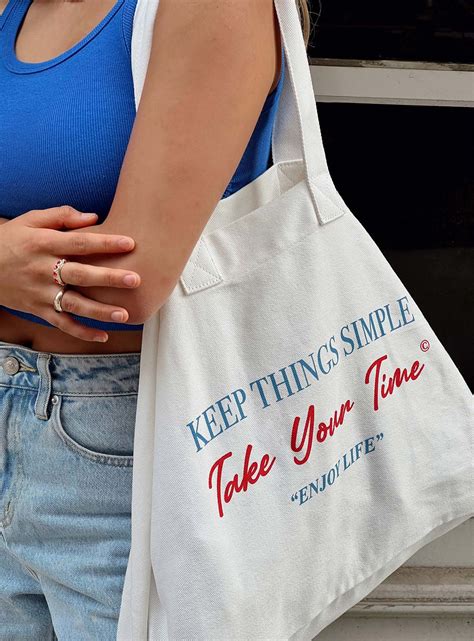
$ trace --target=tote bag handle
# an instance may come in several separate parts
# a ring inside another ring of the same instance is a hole
[[[295,0],[274,0],[284,48],[286,67],[280,101],[275,118],[272,136],[272,155],[274,163],[302,160],[304,165],[305,177],[320,224],[324,224],[341,216],[347,212],[347,207],[333,184],[327,165],[320,128],[310,71],[298,11]],[[134,76],[135,102],[137,109],[145,78],[151,46],[154,22],[159,0],[137,0],[132,36],[132,59],[137,63]]]
[[[324,224],[342,215],[347,211],[347,207],[335,188],[328,169],[320,128],[307,54],[295,0],[273,0],[278,19],[284,47],[286,69],[279,106],[276,114],[272,138],[272,154],[274,163],[302,159],[304,164],[305,176],[320,223]]]

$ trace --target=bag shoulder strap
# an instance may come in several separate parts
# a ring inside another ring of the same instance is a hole
[[[296,0],[273,0],[278,19],[284,47],[286,68],[284,82],[274,125],[272,140],[272,156],[275,163],[296,160],[303,160],[308,185],[321,225],[337,218],[347,212],[347,207],[335,187],[328,169],[322,138],[308,59],[299,17]]]
[[[305,177],[320,224],[324,224],[347,213],[348,209],[335,187],[328,169],[321,133],[308,60],[296,4],[296,0],[274,0],[282,38],[286,65],[280,101],[275,118],[272,135],[272,155],[274,163],[283,163],[296,160],[302,160],[305,168]],[[160,0],[138,0],[134,16],[131,49],[136,109],[142,92],[151,49],[154,21]]]

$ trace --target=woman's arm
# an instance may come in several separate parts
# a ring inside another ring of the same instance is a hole
[[[141,275],[141,285],[133,290],[119,290],[101,287],[87,288],[88,296],[123,306],[129,311],[128,323],[142,323],[153,315],[165,301],[175,286],[196,242],[237,167],[253,131],[265,100],[278,75],[280,42],[278,24],[271,0],[210,0],[188,1],[160,0],[156,18],[150,59],[140,104],[121,171],[114,201],[105,222],[80,231],[118,233],[132,236],[136,242],[135,250],[123,256],[106,256],[93,260],[95,264],[131,269]]]

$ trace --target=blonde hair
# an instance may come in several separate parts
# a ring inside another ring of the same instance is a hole
[[[295,0],[299,11],[300,17],[300,21],[302,26],[303,36],[306,47],[308,46],[309,39],[310,35],[311,26],[310,13],[309,9],[308,0]]]

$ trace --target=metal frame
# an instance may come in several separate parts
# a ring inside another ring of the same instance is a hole
[[[363,615],[363,616],[378,615],[396,616],[423,615],[437,616],[452,615],[474,615],[474,567],[416,567],[402,566],[350,610],[350,616]]]
[[[358,103],[433,106],[474,107],[474,65],[450,63],[428,63],[413,61],[375,60],[350,60],[319,58],[309,58],[312,79],[317,102]]]

